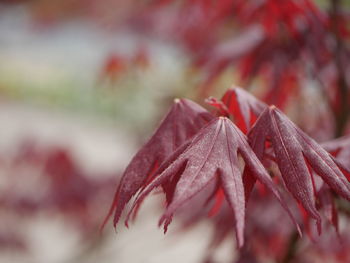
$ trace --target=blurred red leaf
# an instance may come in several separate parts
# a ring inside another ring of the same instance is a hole
[[[101,77],[103,79],[107,79],[112,81],[112,82],[117,80],[120,76],[122,74],[126,72],[127,68],[127,62],[126,58],[116,54],[112,54],[110,55],[109,55],[104,63],[102,70]]]
[[[336,139],[334,140],[328,141],[321,144],[322,147],[329,152],[343,165],[348,168],[350,168],[350,136],[348,135]]]

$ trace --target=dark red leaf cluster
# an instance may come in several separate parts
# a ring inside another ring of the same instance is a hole
[[[232,225],[235,229],[238,246],[242,247],[244,243],[244,233],[246,204],[256,181],[276,197],[285,209],[299,230],[299,226],[278,188],[285,188],[295,199],[306,216],[316,220],[319,231],[321,230],[321,217],[317,209],[323,206],[329,219],[335,223],[336,217],[332,198],[328,189],[332,189],[338,196],[350,200],[349,172],[316,142],[302,131],[286,116],[274,106],[269,107],[240,88],[229,89],[221,101],[212,98],[207,101],[218,109],[217,114],[224,116],[215,117],[197,104],[187,100],[176,100],[172,108],[155,133],[136,155],[126,169],[119,185],[109,215],[114,212],[114,225],[115,227],[127,202],[136,194],[136,198],[126,220],[126,224],[131,214],[136,211],[146,196],[157,187],[161,187],[166,196],[167,203],[165,211],[160,219],[159,224],[164,224],[165,232],[174,214],[197,196],[206,191],[213,191],[208,201],[219,199],[210,213],[220,215],[219,211],[226,207],[226,215],[232,216]],[[270,170],[274,163],[278,170]],[[228,117],[232,119],[239,127],[234,124]],[[248,133],[246,137],[241,130]],[[227,205],[223,206],[223,200]]]
[[[151,32],[177,41],[188,49],[194,66],[199,68],[203,79],[201,94],[207,96],[222,73],[231,70],[232,66],[238,70],[239,80],[243,86],[249,86],[253,80],[258,79],[264,88],[263,100],[282,109],[288,105],[293,97],[300,96],[306,80],[316,81],[319,88],[329,95],[328,102],[330,107],[339,114],[343,110],[340,102],[343,98],[339,88],[341,81],[348,82],[344,76],[348,70],[350,58],[349,37],[349,17],[347,7],[342,1],[335,1],[339,5],[333,10],[324,8],[314,1],[310,0],[266,0],[262,1],[248,0],[237,0],[209,1],[205,0],[185,1],[171,0],[167,1],[152,1],[149,8],[142,9],[135,15],[135,19],[131,19],[138,30]]]

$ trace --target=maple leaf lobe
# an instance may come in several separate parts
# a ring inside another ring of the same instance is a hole
[[[155,172],[163,161],[180,146],[187,140],[197,133],[205,124],[214,117],[203,108],[197,104],[187,99],[175,99],[172,107],[158,128],[150,139],[135,155],[125,170],[116,191],[112,205],[107,216],[103,223],[101,228],[103,228],[110,216],[114,213],[113,223],[115,227],[125,206],[130,200],[147,182],[151,180]]]

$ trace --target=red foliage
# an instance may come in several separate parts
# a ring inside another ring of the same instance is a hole
[[[46,212],[47,215],[58,214],[64,219],[66,223],[74,225],[78,232],[84,237],[87,242],[96,236],[101,220],[101,216],[97,212],[95,203],[102,199],[112,191],[116,180],[109,176],[102,179],[97,176],[88,175],[84,174],[68,149],[60,147],[53,147],[41,148],[32,141],[28,141],[24,144],[22,144],[15,156],[10,161],[7,168],[9,185],[3,188],[0,197],[0,209],[8,216],[1,219],[2,224],[6,225],[9,216],[10,220],[12,215],[18,221],[28,222],[37,215]],[[7,249],[25,250],[28,244],[26,236],[17,229],[17,224],[11,223],[6,231],[0,231],[0,249]],[[28,185],[28,189],[24,188],[17,189],[15,185]],[[6,167],[4,162],[2,168]]]
[[[186,48],[194,66],[200,69],[204,76],[200,95],[208,93],[222,73],[233,66],[238,72],[240,82],[247,86],[257,79],[262,89],[261,97],[266,104],[256,99],[242,89],[231,89],[219,100],[212,98],[206,101],[217,109],[214,115],[189,100],[177,101],[152,138],[140,149],[126,169],[117,190],[107,220],[114,212],[114,226],[118,223],[124,208],[134,195],[138,194],[130,213],[137,210],[145,197],[156,187],[161,187],[166,197],[167,207],[159,223],[165,223],[165,230],[172,219],[173,214],[188,203],[198,205],[194,200],[198,196],[207,200],[202,204],[205,208],[214,203],[209,213],[211,222],[216,226],[212,246],[217,246],[234,226],[238,244],[243,247],[239,262],[256,261],[259,254],[274,254],[268,247],[276,247],[273,259],[289,262],[287,246],[293,249],[293,231],[285,223],[277,224],[280,215],[270,203],[268,189],[281,201],[287,211],[291,210],[295,199],[299,206],[306,231],[311,235],[310,218],[315,219],[320,231],[323,214],[338,232],[338,214],[346,215],[346,210],[338,204],[350,198],[349,169],[350,146],[348,137],[320,144],[307,135],[271,103],[286,112],[292,99],[301,96],[307,81],[317,82],[317,92],[322,101],[333,114],[335,138],[345,134],[350,119],[349,86],[350,53],[349,44],[349,16],[337,0],[331,1],[329,11],[321,8],[309,0],[223,0],[219,1],[199,0],[181,1],[171,0],[147,1],[150,5],[137,4],[132,9],[128,1],[118,1],[121,10],[128,11],[124,18],[128,26],[144,32],[152,32],[176,41]],[[52,181],[52,192],[47,199],[64,211],[70,204],[83,210],[93,190],[92,183],[87,182],[64,152],[57,151],[47,160],[45,173]],[[142,68],[148,65],[147,54],[141,50],[131,60],[112,55],[106,62],[101,77],[115,81],[121,72],[125,72],[131,61]],[[326,257],[345,262],[350,257],[346,251],[349,242],[345,237],[343,246],[338,250],[330,240],[323,241],[326,245],[310,249]],[[269,217],[265,220],[247,220],[246,206],[248,199],[254,205],[266,205],[266,210],[276,215],[276,223]],[[187,211],[190,224],[207,215],[208,209],[203,209],[202,213],[191,209]],[[277,189],[286,189],[293,199],[284,201]],[[248,246],[243,246],[244,234],[252,247],[252,251],[245,250]],[[87,6],[97,7],[96,1],[91,0]],[[308,120],[302,116],[301,121],[306,127]],[[296,257],[301,262],[306,262],[306,258]],[[298,111],[299,105],[295,103],[294,110]],[[332,126],[332,120],[327,119],[327,124]],[[239,156],[245,163],[240,166]],[[75,1],[78,8],[82,1]],[[260,191],[254,191],[255,184]]]
[[[275,188],[269,176],[250,148],[245,137],[229,119],[220,117],[215,119],[198,132],[196,136],[173,154],[160,167],[153,180],[142,189],[131,210],[152,190],[156,187],[161,185],[165,182],[170,182],[177,185],[173,188],[172,198],[168,202],[168,207],[160,220],[160,224],[164,223],[165,232],[176,210],[204,189],[211,183],[217,181],[218,182],[216,192],[220,194],[219,189],[223,190],[225,197],[234,215],[238,245],[243,246],[243,238],[245,211],[245,205],[244,188],[242,176],[239,170],[239,164],[238,155],[241,156],[250,172],[254,176],[274,193],[288,212],[290,213],[288,209],[284,204],[278,192]],[[179,178],[176,181],[171,179],[175,177]]]
[[[195,200],[195,196],[208,192],[212,192],[203,206],[216,199],[214,206],[208,215],[217,217],[214,222],[234,222],[238,246],[243,247],[246,203],[257,180],[274,194],[292,218],[298,229],[298,224],[276,187],[284,186],[306,212],[305,225],[307,232],[309,216],[316,220],[319,231],[321,230],[321,217],[317,209],[322,209],[327,219],[337,228],[337,214],[330,188],[339,196],[350,200],[349,172],[317,143],[303,132],[281,112],[274,106],[269,107],[237,87],[228,91],[223,97],[222,102],[212,98],[207,101],[218,109],[217,114],[223,114],[225,117],[207,117],[205,121],[194,129],[190,128],[200,115],[193,115],[193,107],[199,107],[191,102],[192,107],[180,112],[174,110],[175,105],[151,139],[132,160],[125,172],[119,186],[110,211],[115,213],[114,225],[116,225],[124,207],[134,194],[138,194],[126,220],[126,225],[130,215],[137,210],[146,196],[156,187],[162,187],[167,199],[166,209],[159,222],[166,230],[176,212],[186,204],[199,205]],[[174,131],[169,132],[169,125],[177,127],[176,134],[186,134],[186,130],[191,129],[192,133],[169,147],[169,143],[174,142]],[[203,217],[203,213],[198,214],[193,210],[186,210],[190,217],[190,224]],[[213,240],[214,245],[220,243],[227,231],[220,231],[219,227]],[[285,244],[284,237],[277,235],[271,236],[271,242]],[[230,116],[241,129],[248,132],[248,139],[227,117]],[[266,169],[276,178],[281,176],[282,180],[272,180]],[[240,165],[239,156],[245,162],[244,171]],[[324,180],[323,186],[319,187],[318,176]],[[201,114],[207,116],[212,116],[202,108]],[[229,229],[231,224],[222,225],[223,229]],[[222,216],[233,219],[221,221]],[[319,200],[316,207],[316,196]],[[318,175],[312,173],[312,168]],[[204,125],[210,119],[209,123]]]
[[[102,70],[102,78],[110,79],[113,82],[119,78],[119,76],[125,72],[127,67],[127,63],[126,59],[119,56],[115,54],[111,54],[106,60]]]

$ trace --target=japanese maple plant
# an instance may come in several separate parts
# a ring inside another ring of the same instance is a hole
[[[118,185],[112,205],[104,224],[113,216],[113,225],[117,225],[127,204],[132,203],[125,219],[125,224],[135,217],[144,199],[157,188],[164,193],[166,201],[165,210],[159,221],[166,232],[175,214],[182,223],[184,229],[201,220],[207,220],[215,227],[208,250],[203,255],[204,262],[213,262],[213,252],[231,232],[235,232],[237,248],[232,262],[269,262],[316,262],[311,257],[317,255],[319,261],[350,262],[350,239],[342,232],[349,228],[348,221],[350,192],[349,135],[335,140],[330,138],[344,136],[348,131],[350,114],[349,105],[349,36],[349,16],[340,0],[330,0],[328,12],[310,0],[220,1],[195,0],[191,1],[166,0],[162,1],[150,1],[150,7],[137,12],[134,24],[138,30],[168,35],[187,49],[193,67],[203,74],[198,98],[213,92],[218,77],[233,68],[239,84],[245,87],[260,87],[262,102],[244,89],[234,87],[228,90],[220,100],[211,97],[206,100],[208,110],[188,99],[175,99],[172,107],[152,137],[136,154],[127,167]],[[290,108],[294,108],[294,117],[290,112]],[[303,109],[309,112],[301,115]],[[284,112],[298,124],[297,126]]]
[[[324,148],[294,124],[286,115],[273,105],[269,106],[260,101],[243,89],[235,87],[228,90],[221,99],[210,98],[205,101],[210,105],[211,112],[189,99],[175,99],[172,107],[148,142],[137,152],[126,169],[117,188],[112,206],[106,221],[112,214],[114,226],[118,224],[123,210],[132,197],[136,196],[125,220],[127,226],[130,218],[135,216],[142,202],[155,189],[160,187],[166,198],[165,210],[159,221],[159,225],[164,225],[165,233],[173,217],[179,211],[185,211],[186,217],[185,224],[192,224],[208,215],[214,224],[218,224],[214,232],[213,247],[219,244],[230,228],[234,229],[238,248],[247,251],[247,244],[254,241],[255,235],[246,230],[246,221],[250,200],[254,202],[271,201],[269,196],[274,196],[289,217],[300,237],[306,232],[312,240],[313,236],[309,221],[315,221],[319,235],[324,221],[329,222],[338,232],[338,218],[335,200],[340,198],[350,200],[350,174],[343,163],[330,155],[340,153],[336,142],[326,143]]]

